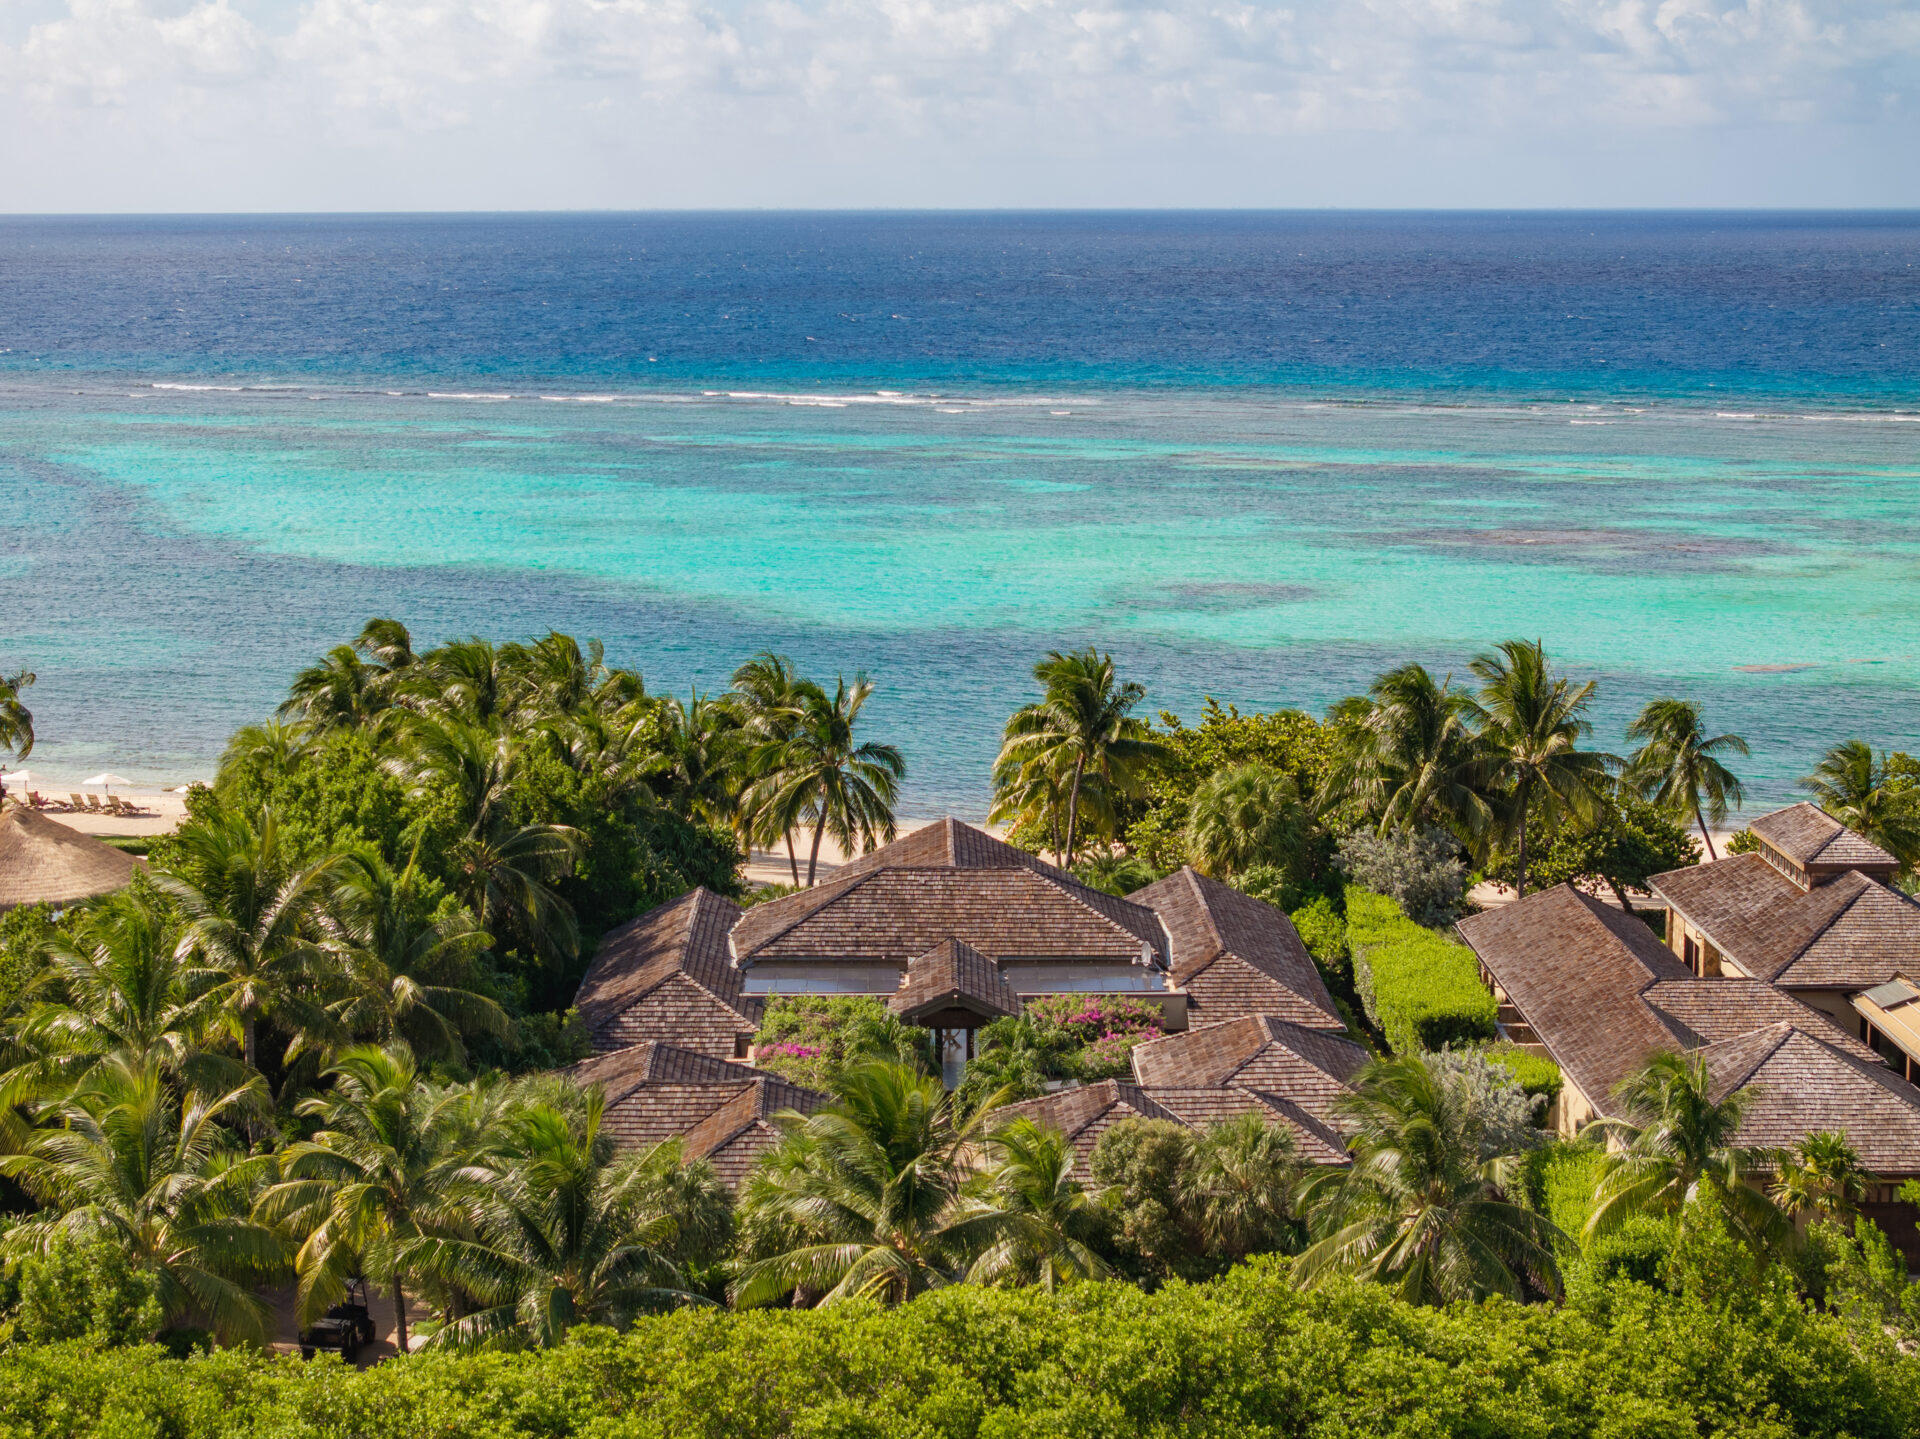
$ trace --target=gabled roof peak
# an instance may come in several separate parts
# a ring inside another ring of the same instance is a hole
[[[1748,826],[1752,833],[1788,859],[1801,866],[1849,866],[1869,869],[1898,868],[1897,858],[1810,802],[1803,801],[1759,817]]]

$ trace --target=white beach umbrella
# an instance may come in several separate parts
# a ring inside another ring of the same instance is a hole
[[[22,788],[30,784],[33,778],[32,772],[26,769],[22,769],[11,773],[0,773],[0,785],[12,788]]]
[[[83,787],[100,786],[110,790],[111,785],[116,784],[126,785],[134,782],[124,777],[108,771],[82,780]]]

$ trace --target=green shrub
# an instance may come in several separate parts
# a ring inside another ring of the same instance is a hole
[[[953,1285],[890,1311],[859,1303],[824,1310],[686,1311],[638,1322],[629,1334],[581,1328],[558,1350],[466,1356],[424,1355],[358,1372],[328,1357],[314,1362],[232,1349],[176,1362],[155,1347],[99,1353],[74,1345],[17,1345],[0,1355],[0,1439],[676,1439],[1282,1439],[1412,1438],[1671,1439],[1682,1437],[1909,1439],[1920,1430],[1920,1360],[1766,1286],[1740,1306],[1618,1282],[1557,1307],[1492,1301],[1433,1310],[1410,1307],[1381,1287],[1338,1281],[1301,1293],[1285,1261],[1256,1260],[1204,1285],[1170,1284],[1151,1294],[1120,1282],[1071,1285],[1054,1294]]]
[[[1377,1026],[1397,1053],[1413,1053],[1493,1039],[1497,1005],[1480,979],[1473,951],[1407,919],[1392,899],[1351,885],[1346,891],[1349,943],[1353,959],[1355,984],[1368,1018]]]
[[[1574,1240],[1578,1241],[1592,1209],[1592,1197],[1604,1156],[1602,1151],[1588,1144],[1562,1141],[1527,1157],[1527,1189],[1532,1205]]]
[[[123,1248],[105,1241],[85,1244],[57,1243],[43,1254],[29,1255],[18,1262],[13,1277],[19,1294],[12,1320],[16,1339],[37,1344],[76,1339],[99,1348],[140,1344],[154,1337],[164,1318],[156,1276],[132,1264]]]
[[[1329,897],[1319,896],[1294,911],[1290,918],[1308,952],[1326,975],[1352,976],[1348,949],[1346,920]]]
[[[1637,1215],[1623,1222],[1617,1229],[1595,1238],[1585,1252],[1585,1262],[1589,1276],[1601,1282],[1627,1280],[1650,1285],[1663,1285],[1675,1238],[1675,1225],[1671,1220],[1649,1215]]]
[[[1743,828],[1730,834],[1722,848],[1725,854],[1729,856],[1760,852],[1761,844],[1750,828]]]
[[[1527,1094],[1545,1097],[1549,1107],[1563,1088],[1563,1078],[1560,1068],[1552,1059],[1532,1054],[1512,1044],[1493,1044],[1486,1049],[1488,1058],[1507,1067]]]
[[[879,1000],[870,996],[770,996],[753,1043],[755,1065],[803,1085],[825,1092],[834,1090],[841,1072],[849,1065],[878,1059],[902,1062],[927,1074],[938,1071],[932,1032],[904,1023]]]

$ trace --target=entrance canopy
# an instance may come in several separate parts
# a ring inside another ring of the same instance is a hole
[[[902,984],[888,1002],[891,1010],[909,1023],[933,1029],[973,1029],[1018,1012],[1021,1004],[994,962],[964,942],[950,937],[927,953],[911,961]]]

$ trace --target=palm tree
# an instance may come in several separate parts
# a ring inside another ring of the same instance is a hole
[[[765,650],[737,668],[732,677],[732,698],[748,734],[761,745],[790,738],[801,691],[809,686],[788,657]],[[737,806],[735,817],[743,847],[750,850],[756,839],[769,844],[777,833],[785,840],[794,886],[799,886],[797,857],[791,828],[762,833],[761,817],[746,805]]]
[[[1517,840],[1518,896],[1524,898],[1527,890],[1529,832],[1535,813],[1551,829],[1568,813],[1580,819],[1591,819],[1609,779],[1608,769],[1619,762],[1610,755],[1576,748],[1592,728],[1584,713],[1596,688],[1593,680],[1577,686],[1568,678],[1555,675],[1540,643],[1514,640],[1499,645],[1495,653],[1477,656],[1469,666],[1482,683],[1481,692],[1464,703],[1478,724],[1483,757],[1479,767],[1483,784],[1502,791],[1507,829]]]
[[[328,651],[321,661],[298,672],[290,688],[288,699],[279,706],[279,716],[300,720],[315,734],[368,728],[391,703],[380,671],[366,663],[352,645],[339,645]]]
[[[1335,708],[1345,721],[1343,749],[1326,783],[1326,800],[1356,799],[1384,836],[1397,829],[1431,825],[1449,829],[1465,842],[1476,843],[1490,827],[1494,817],[1478,781],[1482,758],[1471,724],[1472,699],[1447,679],[1438,682],[1418,663],[1410,663],[1378,676],[1366,696]]]
[[[1499,1294],[1519,1299],[1527,1282],[1549,1292],[1559,1287],[1554,1245],[1565,1237],[1549,1220],[1509,1200],[1518,1171],[1513,1156],[1482,1157],[1487,1125],[1466,1086],[1449,1082],[1414,1054],[1370,1062],[1355,1077],[1355,1091],[1336,1102],[1336,1112],[1354,1131],[1347,1144],[1354,1162],[1348,1169],[1324,1169],[1303,1182],[1298,1196],[1313,1241],[1296,1262],[1297,1281],[1310,1287],[1336,1271],[1391,1285],[1409,1302],[1435,1304]]]
[[[1905,787],[1891,775],[1886,754],[1877,755],[1863,740],[1844,741],[1830,749],[1804,784],[1818,805],[1842,824],[1899,858],[1903,869],[1912,870],[1920,860],[1920,789]]]
[[[1782,1157],[1772,1193],[1784,1214],[1810,1213],[1840,1222],[1852,1218],[1875,1182],[1843,1131],[1817,1131],[1807,1134]]]
[[[425,1082],[405,1044],[349,1049],[324,1073],[332,1088],[297,1104],[295,1114],[320,1122],[311,1138],[288,1145],[280,1156],[283,1179],[259,1196],[254,1217],[305,1236],[296,1256],[299,1316],[303,1327],[341,1297],[346,1281],[370,1263],[386,1274],[394,1295],[397,1347],[403,1355],[408,1349],[405,1286],[410,1277],[405,1258],[410,1244],[439,1227],[458,1227],[462,1216],[450,1184],[469,1156],[449,1147],[441,1117],[454,1096]]]
[[[1164,756],[1164,748],[1152,738],[1148,724],[1130,713],[1145,697],[1145,688],[1136,682],[1118,682],[1111,657],[1090,649],[1072,655],[1053,650],[1034,666],[1034,678],[1043,686],[1044,698],[1017,711],[1008,719],[996,771],[1003,765],[1022,766],[1035,762],[1068,774],[1064,863],[1070,866],[1078,854],[1081,791],[1087,775],[1096,773],[1114,792],[1125,793],[1137,787],[1140,767]]]
[[[457,1187],[473,1237],[426,1235],[402,1247],[403,1264],[476,1299],[482,1307],[446,1322],[429,1343],[435,1347],[554,1346],[573,1326],[586,1323],[623,1325],[639,1314],[679,1304],[710,1302],[688,1291],[673,1252],[680,1238],[679,1191],[673,1172],[681,1167],[677,1139],[616,1159],[611,1139],[602,1130],[603,1098],[597,1087],[570,1113],[549,1103],[530,1104],[511,1115],[508,1155],[468,1169]],[[694,1178],[708,1200],[720,1181],[702,1164]]]
[[[409,629],[396,619],[377,617],[369,620],[353,643],[355,649],[373,661],[385,680],[396,680],[416,662]]]
[[[169,1323],[203,1320],[225,1339],[264,1342],[269,1310],[249,1286],[270,1280],[285,1266],[284,1250],[273,1230],[248,1217],[248,1190],[271,1159],[248,1159],[231,1149],[229,1122],[262,1102],[259,1078],[226,1092],[173,1094],[153,1056],[142,1062],[116,1055],[95,1068],[69,1097],[47,1108],[22,1151],[0,1157],[0,1174],[20,1184],[44,1208],[0,1235],[0,1251],[14,1258],[65,1241],[105,1240],[123,1248],[135,1265],[154,1275]]]
[[[661,718],[665,721],[660,753],[655,762],[666,781],[668,801],[673,809],[682,815],[720,825],[732,823],[739,804],[739,776],[742,741],[741,725],[733,707],[727,700],[701,695],[695,688],[684,706],[676,697],[667,699]]]
[[[497,936],[518,935],[536,954],[569,957],[577,951],[578,937],[572,908],[550,886],[571,873],[580,840],[571,827],[541,823],[516,825],[511,816],[511,797],[520,773],[520,751],[511,738],[454,717],[422,716],[413,718],[398,737],[398,749],[382,763],[418,796],[441,795],[449,799],[466,832],[451,848],[449,859],[458,889],[480,927]]]
[[[995,1162],[969,1189],[966,1215],[954,1229],[963,1237],[973,1230],[989,1243],[966,1271],[969,1283],[1040,1283],[1051,1293],[1063,1281],[1102,1277],[1108,1268],[1089,1245],[1099,1226],[1099,1211],[1075,1176],[1075,1150],[1060,1131],[1024,1117],[995,1131],[987,1147]]]
[[[814,885],[822,838],[830,832],[845,854],[852,854],[857,841],[864,852],[895,838],[896,826],[893,810],[906,762],[894,745],[854,741],[860,714],[874,687],[864,674],[857,674],[851,686],[839,678],[832,698],[813,686],[802,690],[791,716],[792,728],[787,738],[768,741],[756,750],[752,763],[758,775],[748,803],[764,815],[768,831],[789,832],[804,819],[814,824],[806,884]]]
[[[1291,1198],[1304,1169],[1291,1132],[1254,1111],[1209,1126],[1194,1142],[1192,1163],[1182,1176],[1182,1197],[1211,1253],[1236,1260],[1252,1254],[1292,1249],[1297,1241],[1298,1227],[1292,1211]]]
[[[1673,698],[1657,698],[1649,702],[1627,728],[1628,738],[1644,742],[1627,761],[1626,783],[1650,802],[1690,815],[1699,827],[1710,860],[1717,859],[1707,822],[1724,823],[1730,807],[1738,808],[1744,798],[1741,783],[1718,758],[1724,753],[1750,754],[1749,746],[1742,737],[1731,733],[1705,738],[1698,704]]]
[[[257,766],[266,772],[283,774],[293,770],[302,756],[311,733],[305,721],[288,722],[275,718],[261,724],[244,726],[231,736],[219,761],[215,788],[227,782],[245,766]]]
[[[1603,1159],[1583,1239],[1608,1232],[1634,1213],[1681,1214],[1707,1188],[1716,1191],[1735,1230],[1758,1250],[1774,1249],[1785,1243],[1790,1229],[1774,1202],[1746,1181],[1774,1166],[1774,1156],[1764,1149],[1738,1145],[1735,1138],[1756,1091],[1745,1087],[1715,1099],[1713,1078],[1703,1055],[1662,1051],[1619,1084],[1613,1093],[1626,1117],[1599,1119],[1588,1129],[1593,1138],[1614,1141]]]
[[[376,850],[351,851],[334,878],[325,912],[340,942],[339,953],[351,991],[335,1011],[345,1032],[382,1041],[405,1037],[419,1052],[461,1060],[463,1033],[505,1035],[512,1023],[498,1003],[468,987],[474,962],[493,942],[467,909],[447,899],[436,903],[437,888],[419,874],[417,850],[403,869],[395,870]]]
[[[205,1087],[232,1088],[244,1083],[245,1075],[230,1061],[201,1048],[209,1014],[208,1003],[190,992],[187,967],[177,953],[167,917],[141,894],[125,892],[98,902],[70,935],[57,934],[44,951],[48,966],[30,989],[53,996],[31,1006],[15,1031],[21,1043],[41,1057],[37,1070],[73,1077],[113,1055],[135,1064],[156,1063],[169,1078],[195,1077]]]
[[[258,1069],[257,1033],[260,1022],[270,1020],[293,1035],[288,1057],[311,1045],[338,1037],[338,1028],[326,1010],[323,987],[335,968],[317,933],[315,920],[342,859],[331,855],[296,871],[288,864],[272,809],[263,807],[255,824],[225,808],[186,824],[177,834],[179,872],[155,872],[152,882],[177,901],[188,921],[176,946],[179,957],[194,962],[187,982],[222,1014],[240,1039],[246,1065]]]
[[[1311,823],[1293,777],[1258,761],[1218,769],[1200,784],[1191,801],[1187,832],[1189,853],[1200,871],[1216,878],[1229,877],[1259,864],[1285,868],[1299,855]]]
[[[729,1293],[738,1307],[772,1303],[796,1292],[819,1296],[823,1305],[861,1296],[892,1304],[948,1282],[965,1257],[964,1239],[988,1228],[960,1200],[963,1148],[973,1141],[994,1101],[980,1104],[964,1119],[938,1080],[896,1064],[876,1063],[855,1066],[843,1074],[838,1099],[807,1118],[791,1111],[778,1117],[786,1131],[748,1178],[740,1201],[746,1225],[792,1239],[780,1252],[743,1263]]]
[[[514,680],[511,662],[504,650],[479,637],[440,645],[423,656],[407,672],[405,688],[417,707],[441,716],[484,726],[505,714],[512,704]]]
[[[21,670],[10,676],[0,676],[0,751],[11,751],[19,761],[30,756],[34,742],[33,715],[21,698],[21,692],[35,683],[37,677],[31,671]],[[4,800],[4,785],[0,783],[0,800]]]

